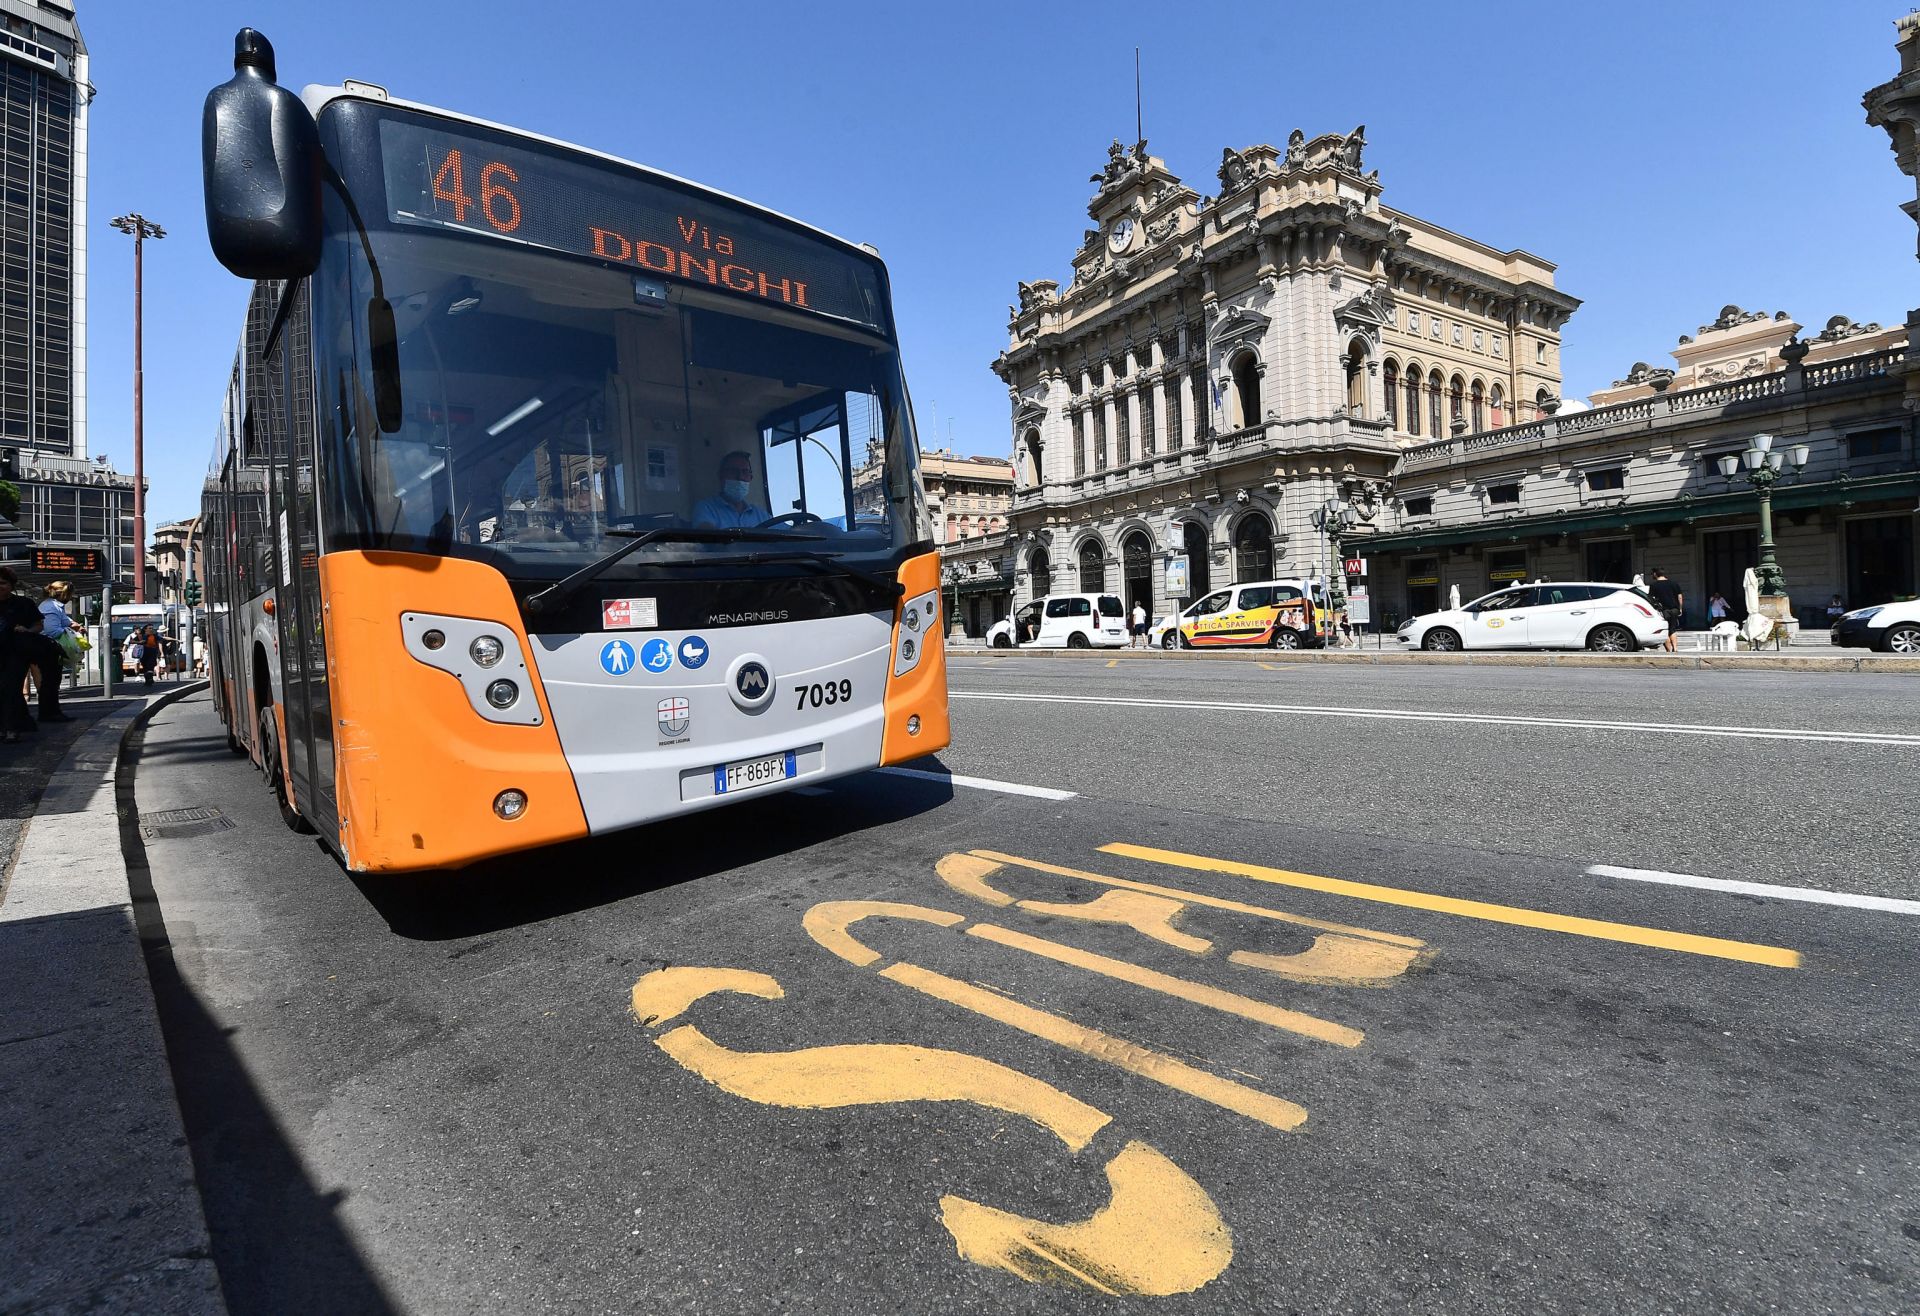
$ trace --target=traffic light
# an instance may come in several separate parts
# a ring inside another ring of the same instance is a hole
[[[201,599],[201,586],[197,579],[189,578],[184,585],[184,598],[187,606],[197,606]]]

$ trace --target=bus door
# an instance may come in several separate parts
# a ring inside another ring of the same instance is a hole
[[[327,836],[337,833],[331,713],[327,687],[324,622],[319,589],[314,400],[311,369],[308,280],[288,287],[292,303],[262,365],[268,400],[266,420],[272,457],[269,541],[273,547],[275,614],[278,629],[288,769],[296,805],[305,819]]]

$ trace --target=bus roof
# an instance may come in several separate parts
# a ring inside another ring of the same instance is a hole
[[[493,130],[585,155],[662,178],[722,201],[729,202],[774,217],[834,243],[876,259],[881,259],[877,247],[855,242],[774,209],[697,182],[590,147],[474,116],[396,97],[379,85],[350,79],[342,86],[311,84],[302,89],[302,100],[316,120],[324,107],[336,100],[356,99],[403,108]]]

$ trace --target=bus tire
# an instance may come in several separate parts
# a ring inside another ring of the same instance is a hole
[[[271,706],[261,708],[259,725],[260,743],[270,790],[273,794],[283,822],[296,833],[309,833],[314,829],[299,813],[291,801],[282,763],[276,720]]]

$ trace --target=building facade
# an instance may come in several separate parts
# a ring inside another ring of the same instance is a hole
[[[85,460],[28,453],[20,473],[21,511],[18,523],[37,545],[104,549],[115,570],[115,584],[130,597],[134,578],[133,477],[115,470],[105,458]]]
[[[1579,303],[1553,287],[1553,265],[1521,251],[1500,251],[1381,204],[1378,173],[1363,170],[1364,130],[1223,152],[1217,197],[1200,196],[1139,143],[1129,151],[1116,141],[1100,174],[1068,288],[1048,278],[1021,284],[1009,321],[1009,342],[992,367],[1008,387],[1012,413],[1014,602],[1067,589],[1118,593],[1158,614],[1230,580],[1327,573],[1331,543],[1314,528],[1313,510],[1336,497],[1377,518],[1401,448],[1428,436],[1501,427],[1552,412],[1560,391],[1560,330]]]
[[[190,578],[205,581],[202,544],[198,537],[200,518],[194,517],[184,521],[162,525],[153,532],[148,555],[148,570],[150,574],[149,599],[173,605],[185,604],[185,584]]]
[[[86,48],[67,0],[0,0],[0,229],[0,442],[50,456],[86,458],[87,122],[91,95]]]
[[[1814,361],[1810,344],[1791,339],[1773,350],[1774,367],[1745,374],[1748,360],[1767,353],[1750,341],[1739,348],[1740,375],[1685,389],[1622,382],[1595,399],[1625,392],[1635,397],[1487,433],[1463,435],[1408,448],[1396,467],[1393,499],[1372,533],[1347,541],[1348,554],[1366,558],[1376,620],[1385,625],[1445,606],[1455,587],[1465,602],[1515,580],[1625,581],[1664,570],[1685,593],[1687,626],[1704,627],[1709,596],[1719,591],[1740,617],[1743,573],[1758,562],[1758,500],[1744,481],[1721,476],[1719,458],[1745,450],[1756,433],[1773,434],[1778,446],[1807,445],[1806,467],[1773,489],[1774,535],[1790,598],[1803,626],[1823,626],[1827,601],[1836,594],[1851,608],[1915,593],[1915,508],[1920,496],[1913,411],[1907,407],[1908,336],[1914,325],[1895,332],[1870,330],[1825,344],[1836,350]]]

